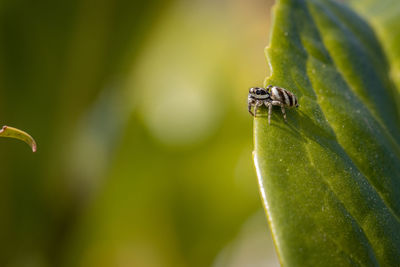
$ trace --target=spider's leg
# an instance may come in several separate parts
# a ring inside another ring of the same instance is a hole
[[[248,111],[252,116],[256,116],[255,115],[251,110],[252,104],[249,100],[248,105]]]
[[[248,98],[248,110],[251,115],[255,117],[256,114],[252,112],[252,106],[255,106],[256,102],[254,99],[250,98]]]
[[[272,112],[272,107],[273,105],[268,101],[264,101],[265,106],[269,107],[268,108],[268,123],[270,126],[270,120]]]
[[[285,121],[287,121],[286,118],[286,114],[284,106],[284,103],[275,100],[271,102],[273,106],[274,105],[282,107],[281,108],[282,113]]]
[[[258,107],[263,105],[263,102],[261,101],[256,101],[254,107],[254,116],[258,115],[257,114],[257,111]]]
[[[281,109],[285,122],[287,122],[286,114],[283,102],[281,105]]]

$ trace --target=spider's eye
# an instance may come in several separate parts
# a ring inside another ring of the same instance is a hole
[[[266,91],[262,90],[261,93],[261,95],[266,95],[267,94]]]
[[[258,89],[256,92],[257,95],[260,95],[261,93]]]

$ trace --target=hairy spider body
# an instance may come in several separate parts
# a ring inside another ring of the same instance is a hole
[[[251,115],[256,116],[258,107],[265,105],[268,109],[268,124],[270,124],[270,119],[272,112],[272,106],[280,106],[285,122],[286,120],[286,116],[285,107],[289,108],[294,107],[298,108],[298,102],[296,96],[291,92],[283,88],[278,87],[270,85],[266,88],[254,87],[249,89],[248,100],[248,110]],[[254,106],[254,114],[251,109]]]

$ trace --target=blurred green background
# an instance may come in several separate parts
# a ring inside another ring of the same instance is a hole
[[[38,152],[33,154],[23,142],[0,138],[1,153],[0,198],[0,266],[204,266],[274,266],[278,264],[261,204],[251,158],[252,144],[252,120],[246,109],[247,88],[262,85],[267,69],[263,51],[268,41],[271,1],[222,0],[218,1],[151,0],[147,1],[117,0],[64,0],[52,1],[2,0],[0,4],[0,110],[2,123],[25,130],[35,138],[38,144]]]

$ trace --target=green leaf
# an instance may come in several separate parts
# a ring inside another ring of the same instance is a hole
[[[400,30],[399,23],[400,5],[399,1],[393,0],[351,0],[350,2],[355,9],[366,19],[371,23],[379,39],[382,40],[382,46],[387,55],[390,66],[390,75],[397,85],[397,89],[400,89],[400,51],[399,47],[400,39]]]
[[[33,152],[36,152],[37,148],[37,146],[35,140],[27,133],[23,131],[13,127],[7,126],[3,126],[1,130],[0,131],[0,137],[4,137],[15,138],[23,141],[28,144],[31,148]]]
[[[265,50],[272,74],[266,81],[265,86],[270,84],[289,89],[299,98],[299,109],[287,110],[288,123],[284,122],[279,108],[274,108],[270,126],[267,121],[266,109],[262,109],[254,123],[254,134],[255,144],[254,159],[262,196],[281,263],[285,266],[394,266],[400,258],[400,117],[396,104],[399,100],[399,92],[392,81],[390,74],[391,66],[382,48],[383,40],[379,39],[369,24],[358,14],[343,4],[328,0],[279,0],[274,9],[274,22],[270,46]]]

